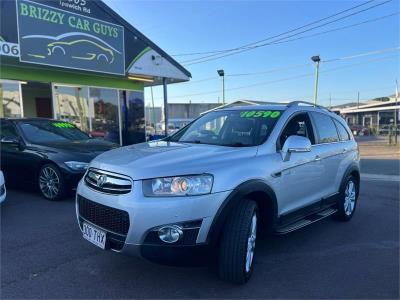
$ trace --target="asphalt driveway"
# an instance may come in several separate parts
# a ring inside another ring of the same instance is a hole
[[[245,286],[235,286],[220,280],[211,268],[179,268],[162,266],[130,257],[126,257],[110,252],[105,252],[83,240],[76,222],[73,199],[56,202],[49,202],[30,192],[10,191],[7,200],[1,207],[1,298],[193,298],[399,298],[399,182],[363,181],[360,202],[357,213],[351,222],[341,223],[329,218],[298,231],[284,236],[274,236],[258,242],[253,278]]]

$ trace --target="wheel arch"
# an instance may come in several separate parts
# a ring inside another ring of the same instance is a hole
[[[50,159],[43,159],[38,163],[36,171],[36,175],[37,175],[36,177],[37,179],[40,173],[40,171],[44,165],[48,165],[48,164],[56,166],[60,171],[60,168],[58,164]]]
[[[346,183],[346,178],[347,180],[348,176],[353,176],[356,178],[358,186],[357,193],[357,198],[359,193],[361,180],[360,175],[360,171],[359,166],[355,164],[351,164],[346,170],[343,177],[341,181],[339,192],[342,191]]]
[[[277,221],[278,208],[277,199],[274,190],[264,181],[260,179],[253,180],[250,180],[242,183],[233,190],[232,191],[220,207],[215,216],[209,231],[207,239],[208,243],[213,246],[217,245],[222,230],[227,218],[234,207],[243,199],[249,199],[253,200],[257,203],[259,211],[259,219],[261,222],[259,228],[268,232],[274,228],[275,228]]]

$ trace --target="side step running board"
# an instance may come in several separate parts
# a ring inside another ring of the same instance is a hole
[[[337,209],[333,208],[328,208],[324,210],[323,210],[312,215],[306,217],[300,220],[285,226],[281,227],[278,228],[275,233],[280,235],[281,234],[286,234],[316,222],[325,218],[337,212]]]

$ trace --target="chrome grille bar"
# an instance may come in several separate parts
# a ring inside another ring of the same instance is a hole
[[[132,180],[127,176],[122,175],[110,172],[92,168],[86,173],[84,180],[85,184],[90,188],[103,193],[112,194],[116,195],[129,193],[132,189]]]

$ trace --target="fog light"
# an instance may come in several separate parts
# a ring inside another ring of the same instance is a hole
[[[159,229],[158,231],[158,235],[161,241],[168,243],[174,243],[178,241],[181,237],[183,234],[182,228],[176,225],[168,225],[170,226],[165,226]]]

